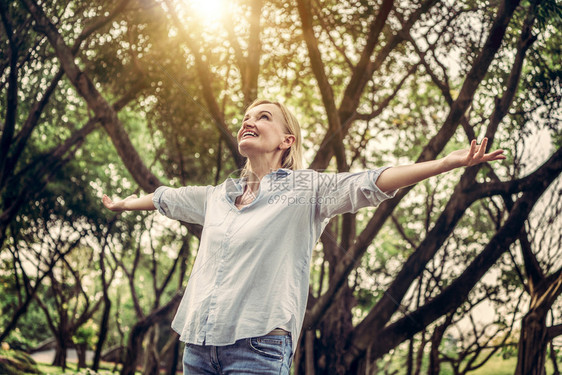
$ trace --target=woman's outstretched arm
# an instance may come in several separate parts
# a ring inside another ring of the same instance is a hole
[[[139,198],[137,195],[132,195],[122,200],[114,201],[106,195],[104,193],[102,200],[105,207],[113,211],[118,212],[124,211],[143,210],[155,210],[156,208],[152,200],[154,194],[152,193],[147,195],[146,195]]]
[[[459,150],[452,152],[443,158],[435,160],[408,165],[394,167],[386,169],[379,177],[375,184],[384,192],[390,191],[412,185],[425,179],[451,170],[460,167],[466,167],[482,163],[506,158],[503,154],[504,150],[500,149],[487,154],[485,152],[488,140],[485,137],[479,146],[474,139],[469,149]]]

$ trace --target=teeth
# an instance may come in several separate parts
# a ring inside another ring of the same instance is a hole
[[[257,137],[257,134],[253,132],[249,131],[250,132],[245,132],[243,135],[243,137],[250,136]]]

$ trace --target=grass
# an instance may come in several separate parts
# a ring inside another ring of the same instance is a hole
[[[516,367],[517,362],[517,358],[513,357],[505,359],[500,356],[502,355],[495,355],[487,361],[485,365],[478,369],[469,373],[472,375],[513,375]]]
[[[517,363],[517,357],[515,356],[508,358],[503,358],[500,353],[493,356],[481,367],[468,373],[471,375],[513,375],[515,371]],[[546,375],[552,375],[554,372],[552,364],[549,359],[547,359],[546,368]],[[453,374],[452,368],[451,370],[448,365],[443,365],[442,368],[441,375],[446,375]]]
[[[61,367],[58,367],[39,363],[38,367],[42,375],[43,374],[57,375],[64,374],[74,374],[91,375],[95,374],[104,375],[117,374],[120,372],[112,372],[114,365],[112,364],[104,364],[100,365],[100,370],[97,372],[91,371],[93,370],[87,368],[78,370],[77,367],[77,363],[67,362],[67,367],[65,372],[63,372]]]
[[[501,355],[495,355],[482,367],[474,371],[470,372],[471,375],[512,375],[515,371],[517,363],[517,357],[515,356],[511,357],[507,359],[502,358]],[[552,363],[548,357],[546,360],[546,374],[550,375],[554,373]]]
[[[121,366],[118,366],[117,371],[113,372],[114,367],[115,367],[113,363],[100,363],[100,369],[96,372],[89,368],[83,368],[79,370],[77,368],[77,363],[68,361],[66,370],[67,371],[63,372],[61,367],[53,366],[47,364],[39,363],[38,367],[41,373],[41,374],[58,375],[78,374],[83,375],[114,375],[119,373]],[[142,373],[137,371],[136,374],[140,374]]]
[[[501,354],[496,354],[491,357],[483,366],[475,370],[468,372],[469,375],[513,375],[515,371],[517,363],[517,356],[515,355],[508,358],[503,358]],[[399,371],[395,374],[402,375],[406,373],[403,361],[396,361],[391,364],[390,369],[393,371]],[[441,364],[439,375],[453,375],[454,371],[449,363],[445,362]],[[546,364],[546,375],[552,375],[554,372],[551,360],[547,357]],[[422,367],[421,373],[427,373],[428,359],[429,358],[425,357]],[[461,370],[464,370],[464,366],[461,366]]]
[[[500,355],[495,355],[482,367],[469,373],[472,375],[511,375],[514,373],[517,361],[517,357],[513,357],[505,359]],[[93,375],[93,374],[106,375],[118,374],[118,372],[112,372],[114,365],[111,363],[102,363],[100,366],[100,371],[96,373],[89,369],[77,370],[77,364],[72,362],[68,362],[66,372],[62,372],[62,368],[52,366],[45,364],[38,364],[39,371],[43,374],[55,375],[70,374]],[[453,374],[453,372],[446,363],[442,367],[441,375],[448,375]],[[547,359],[547,368],[546,374],[549,375],[553,374],[553,368],[551,363]]]

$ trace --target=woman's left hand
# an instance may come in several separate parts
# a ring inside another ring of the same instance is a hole
[[[476,142],[476,140],[472,140],[471,145],[469,149],[457,150],[452,152],[446,156],[444,160],[451,169],[459,167],[469,167],[480,163],[498,160],[506,159],[503,149],[499,149],[489,153],[485,153],[487,145],[488,139],[484,138],[479,146]]]

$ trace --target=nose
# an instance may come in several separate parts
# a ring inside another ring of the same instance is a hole
[[[245,119],[244,119],[241,127],[238,134],[239,134],[240,137],[244,131],[248,129],[252,129],[255,128],[254,122],[250,119],[252,118],[247,118]]]
[[[254,127],[255,126],[252,117],[247,117],[243,122],[243,128],[252,127]]]

